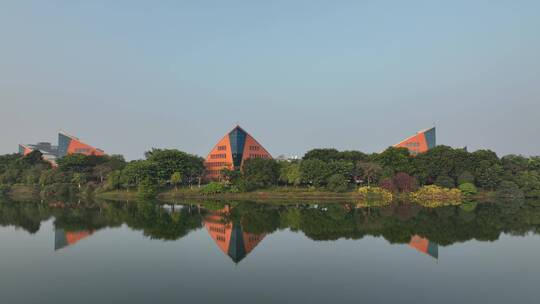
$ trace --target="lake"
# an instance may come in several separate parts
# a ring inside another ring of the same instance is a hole
[[[399,205],[383,208],[362,209],[346,204],[261,204],[246,202],[186,202],[177,205],[142,202],[78,202],[20,203],[4,201],[0,203],[0,239],[2,246],[0,258],[0,293],[4,303],[341,303],[538,303],[540,276],[540,204],[533,202],[489,203],[431,209]]]

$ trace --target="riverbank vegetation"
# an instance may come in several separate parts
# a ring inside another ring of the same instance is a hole
[[[58,160],[58,167],[54,168],[43,159],[39,150],[24,156],[15,154],[0,156],[0,195],[11,195],[23,186],[42,197],[76,196],[87,197],[112,192],[118,196],[123,192],[141,199],[151,198],[161,193],[168,197],[203,196],[213,197],[220,196],[288,195],[292,197],[317,193],[336,197],[365,199],[365,204],[386,204],[387,198],[415,202],[425,206],[435,206],[467,201],[472,197],[489,193],[504,199],[540,198],[540,157],[529,157],[510,155],[500,158],[490,150],[479,150],[474,152],[442,146],[438,146],[427,152],[413,157],[405,148],[389,148],[380,153],[367,154],[357,151],[338,151],[334,149],[315,149],[307,152],[301,160],[284,161],[256,158],[245,160],[242,170],[223,170],[221,180],[209,182],[205,180],[204,159],[181,151],[169,149],[153,149],[145,154],[145,159],[126,162],[122,156],[88,156],[77,154],[66,156]]]

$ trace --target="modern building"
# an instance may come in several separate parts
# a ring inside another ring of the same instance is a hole
[[[48,161],[55,166],[58,153],[58,148],[57,146],[53,146],[51,143],[47,142],[39,142],[41,143],[34,144],[30,144],[26,145],[22,144],[19,145],[19,154],[26,155],[30,153],[35,150],[39,150],[42,154],[44,160]]]
[[[219,179],[221,170],[226,169],[232,170],[241,168],[245,160],[252,158],[264,158],[271,159],[272,157],[262,145],[257,142],[254,138],[239,126],[237,126],[224,136],[214,147],[208,155],[205,162],[205,165],[207,173],[207,179]]]
[[[265,234],[254,234],[245,232],[240,224],[226,220],[228,213],[230,212],[229,207],[225,207],[224,209],[217,211],[210,212],[204,219],[204,225],[212,239],[213,239],[223,253],[230,257],[234,263],[238,263],[246,257],[259,243],[265,236]]]
[[[56,159],[69,154],[79,154],[100,156],[105,155],[104,151],[93,147],[84,143],[76,137],[60,132],[58,135],[58,146],[55,146],[48,142],[42,142],[35,144],[19,144],[19,154],[26,155],[35,150],[39,150],[43,154],[43,158],[51,163],[51,164],[56,165]]]
[[[432,128],[420,131],[416,134],[402,141],[393,147],[402,147],[406,148],[410,151],[411,155],[416,155],[428,151],[436,146],[436,128],[432,126]]]
[[[62,132],[60,131],[58,139],[58,157],[62,157],[69,154],[77,154],[92,155],[101,156],[105,155],[104,151],[100,149],[91,146],[83,142],[79,139],[75,137]]]

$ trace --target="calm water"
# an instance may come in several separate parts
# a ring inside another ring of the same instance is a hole
[[[485,204],[429,210],[402,206],[379,209],[359,209],[346,205],[269,205],[250,203],[193,203],[189,205],[163,206],[147,203],[42,204],[1,202],[0,207],[0,241],[2,245],[0,260],[0,285],[1,303],[330,303],[537,303],[540,293],[540,203]]]

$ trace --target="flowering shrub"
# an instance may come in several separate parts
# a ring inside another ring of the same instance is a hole
[[[460,189],[450,189],[444,188],[434,185],[428,185],[430,186],[425,186],[414,192],[410,194],[410,199],[414,202],[419,204],[423,206],[432,208],[450,205],[457,205],[461,204],[462,199],[462,195]]]
[[[360,194],[361,200],[357,203],[358,207],[384,206],[388,205],[393,201],[393,196],[391,192],[385,189],[377,187],[371,187],[360,187],[358,190],[359,196]]]

